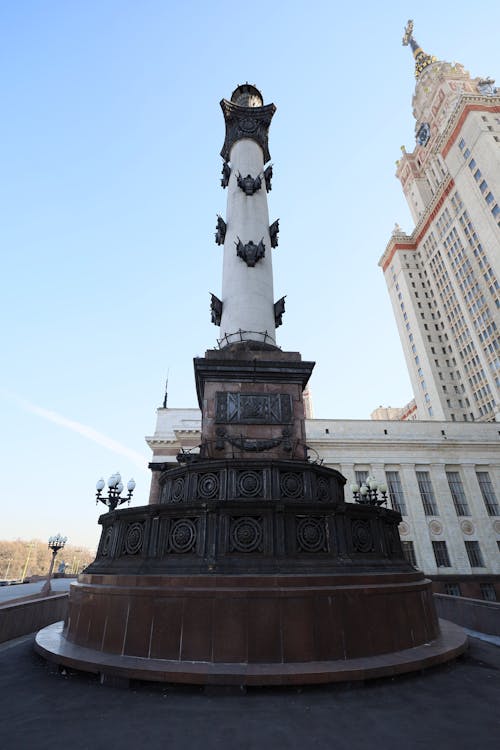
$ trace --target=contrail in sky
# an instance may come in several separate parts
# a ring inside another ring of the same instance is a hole
[[[143,471],[147,471],[148,459],[141,454],[128,448],[122,444],[106,435],[101,433],[89,426],[67,418],[53,411],[40,407],[25,400],[13,394],[6,394],[12,399],[16,401],[27,411],[72,431],[113,452],[118,455],[126,457],[135,465]]]

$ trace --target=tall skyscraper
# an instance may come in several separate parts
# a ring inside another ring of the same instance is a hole
[[[440,61],[423,51],[413,37],[413,22],[409,20],[402,43],[411,47],[415,62],[416,87],[412,102],[415,121],[416,145],[410,153],[403,147],[396,174],[402,185],[416,227],[409,235],[396,225],[380,263],[387,283],[411,380],[419,419],[458,421],[492,421],[500,418],[500,94],[491,78],[472,78],[461,64]]]

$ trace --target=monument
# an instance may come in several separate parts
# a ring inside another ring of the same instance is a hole
[[[221,103],[225,124],[221,186],[227,191],[226,218],[218,217],[215,240],[224,247],[222,299],[212,295],[211,320],[220,327],[219,347],[194,360],[197,395],[202,414],[202,436],[199,451],[179,454],[177,463],[156,461],[150,464],[153,474],[149,505],[107,512],[99,520],[102,532],[96,558],[71,588],[67,620],[37,633],[36,649],[51,661],[108,676],[177,682],[253,685],[327,682],[406,672],[453,658],[466,647],[462,630],[445,623],[440,630],[433,603],[430,582],[404,559],[398,532],[401,516],[371,496],[359,496],[360,503],[344,502],[344,476],[310,457],[305,440],[303,392],[314,366],[295,352],[284,352],[276,345],[276,331],[285,312],[284,298],[273,301],[272,249],[278,245],[278,222],[269,223],[267,198],[273,176],[267,137],[276,106],[264,103],[258,88],[244,83]]]

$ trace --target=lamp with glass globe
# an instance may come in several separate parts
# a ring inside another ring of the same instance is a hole
[[[52,557],[46,581],[41,592],[44,595],[51,593],[51,583],[50,583],[53,571],[56,556],[60,550],[64,548],[68,537],[62,537],[60,533],[49,538],[48,543],[48,547],[52,552]]]
[[[108,495],[103,497],[102,493],[105,487],[105,482],[103,478],[99,479],[96,484],[96,504],[100,501],[108,507],[109,511],[113,511],[120,505],[126,502],[130,503],[136,484],[132,477],[127,484],[127,495],[123,497],[120,495],[124,488],[120,473],[117,471],[108,478]]]
[[[386,504],[387,500],[387,486],[383,483],[378,483],[373,476],[368,476],[361,486],[352,483],[351,488],[355,502],[361,504],[365,504],[373,506],[381,506]]]

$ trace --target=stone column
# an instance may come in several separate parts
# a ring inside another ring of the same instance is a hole
[[[462,518],[457,516],[446,474],[446,465],[441,463],[431,464],[431,477],[439,513],[439,519],[443,526],[443,536],[438,538],[446,542],[452,568],[439,569],[440,574],[455,573],[470,573],[470,567],[463,543],[463,536],[460,524]]]
[[[475,519],[487,514],[476,475],[475,464],[467,464],[463,462],[461,466],[464,492],[470,511],[470,515]]]
[[[414,463],[405,463],[400,465],[400,476],[404,494],[407,513],[404,520],[409,524],[409,533],[406,538],[413,541],[419,566],[428,574],[438,573],[432,547],[428,524],[431,519],[425,515],[423,508],[415,472],[416,468]]]
[[[484,564],[484,569],[474,569],[473,572],[493,574],[497,573],[500,568],[498,557],[498,549],[492,523],[494,519],[488,515],[481,492],[476,474],[476,467],[474,463],[466,464],[462,463],[463,482],[464,490],[470,510],[470,518],[459,519],[464,542],[475,540],[479,542]],[[483,470],[489,470],[488,466]]]
[[[346,502],[353,502],[353,497],[351,488],[351,484],[355,483],[354,463],[349,462],[349,463],[342,461],[340,465],[340,470],[343,476],[345,476],[347,481],[344,487],[344,496]]]
[[[160,472],[152,470],[151,481],[149,501],[149,504],[155,504],[159,503],[160,495],[160,487],[159,482]],[[150,463],[150,468],[152,465]]]
[[[275,345],[275,324],[271,243],[267,199],[267,184],[264,172],[265,163],[270,159],[267,143],[268,130],[275,108],[273,104],[264,106],[260,92],[252,86],[246,85],[236,88],[230,102],[224,99],[221,103],[226,123],[226,136],[224,146],[221,153],[230,169],[227,185],[228,190],[224,249],[220,335],[221,346],[246,340]]]
[[[380,462],[372,462],[371,467],[371,474],[379,484],[386,484],[386,477],[384,467],[384,463]]]

